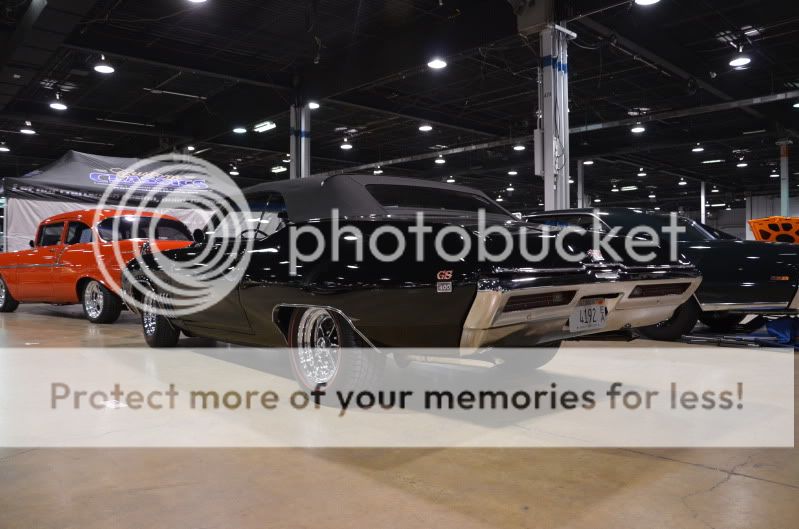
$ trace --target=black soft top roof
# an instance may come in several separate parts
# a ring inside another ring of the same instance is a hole
[[[375,215],[385,215],[389,213],[366,189],[366,185],[377,184],[443,189],[476,195],[491,201],[483,192],[468,187],[410,178],[363,175],[344,175],[324,176],[315,176],[299,179],[277,181],[258,184],[244,190],[246,196],[252,196],[272,192],[280,193],[285,201],[292,221],[306,221],[312,219],[323,219],[330,218],[333,209],[338,209],[340,217],[357,217]]]

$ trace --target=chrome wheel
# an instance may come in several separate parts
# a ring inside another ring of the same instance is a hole
[[[157,327],[157,319],[158,317],[154,309],[155,303],[155,295],[148,295],[145,300],[142,315],[142,322],[145,335],[150,336],[155,335]]]
[[[99,317],[103,310],[103,305],[104,295],[101,284],[96,281],[91,281],[86,287],[84,291],[84,304],[87,315],[91,318],[95,319]]]
[[[0,280],[0,306],[2,306],[5,304],[7,293],[6,286],[5,282],[1,279]]]
[[[341,342],[340,329],[334,317],[328,310],[319,308],[309,308],[303,313],[297,328],[297,337],[296,364],[301,375],[310,386],[331,382],[335,377],[338,371],[341,359],[340,354]]]

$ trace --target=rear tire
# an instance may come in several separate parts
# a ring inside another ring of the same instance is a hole
[[[719,333],[724,333],[733,331],[737,325],[741,323],[745,319],[746,315],[742,314],[732,314],[724,312],[705,312],[700,315],[699,320],[708,327],[711,331]]]
[[[19,302],[13,298],[3,278],[0,277],[0,313],[9,313],[13,312],[18,308]]]
[[[165,316],[158,314],[156,308],[157,298],[155,293],[148,293],[143,303],[141,319],[144,337],[147,345],[153,348],[164,348],[175,347],[178,343],[180,335],[180,330],[175,328]]]
[[[96,280],[91,280],[85,285],[81,294],[84,315],[90,322],[100,324],[107,324],[115,322],[119,318],[122,308],[122,304],[121,299]]]
[[[691,298],[676,309],[673,315],[669,320],[653,325],[639,328],[640,334],[649,339],[663,341],[677,341],[684,335],[690,333],[698,321],[701,311],[695,299]]]
[[[303,389],[312,391],[323,383],[328,396],[335,391],[355,391],[375,389],[381,380],[385,367],[385,356],[368,346],[364,347],[350,323],[333,311],[318,306],[294,310],[290,321],[288,341],[291,352],[291,367],[295,378]]]

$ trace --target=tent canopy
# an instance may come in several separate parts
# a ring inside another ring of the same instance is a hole
[[[110,186],[113,190],[106,199],[107,204],[118,204],[126,192],[133,187],[139,185],[128,201],[126,205],[133,205],[155,188],[167,184],[169,191],[189,194],[208,187],[207,180],[197,173],[190,164],[184,166],[150,162],[139,170],[131,172],[128,168],[141,161],[133,158],[99,156],[70,150],[63,157],[52,163],[18,178],[4,178],[4,195],[8,198],[23,198],[41,200],[67,201],[97,204]],[[168,193],[159,191],[152,195],[156,201],[164,198]]]

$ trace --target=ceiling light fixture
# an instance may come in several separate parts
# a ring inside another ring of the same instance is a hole
[[[427,63],[428,67],[432,69],[437,69],[436,70],[445,68],[447,66],[447,62],[440,58],[436,57],[432,59]]]
[[[95,64],[94,69],[97,72],[106,75],[111,74],[115,72],[115,68],[107,61],[104,55],[101,55],[101,60]]]
[[[601,199],[597,198],[595,200],[594,198],[594,203],[600,203],[601,201]]]
[[[739,54],[729,62],[730,66],[737,69],[741,69],[751,63],[751,59],[747,56],[742,54]]]
[[[635,185],[630,185],[632,186],[623,186],[621,189],[621,191],[634,191],[638,189],[639,188]]]
[[[656,197],[655,193],[650,193],[648,196],[648,198],[653,199],[657,198]]]
[[[640,168],[638,173],[637,174],[638,177],[643,177],[647,176],[647,174],[644,170],[643,168]]]
[[[507,174],[511,176],[515,176],[519,173],[517,171],[513,170],[510,171],[509,170]]]
[[[235,127],[233,130],[234,133],[239,134],[243,134],[247,133],[247,129],[243,127]]]
[[[49,104],[50,108],[59,111],[64,111],[68,109],[68,106],[62,102],[60,97],[60,93],[56,92],[56,99]]]
[[[382,170],[381,166],[377,166],[373,172],[374,175],[378,175],[383,174],[383,170]]]
[[[24,127],[20,129],[20,133],[27,135],[32,135],[36,134],[36,131],[32,128],[32,124],[29,120],[25,122],[25,127]]]
[[[10,148],[7,147],[5,142],[1,142],[3,143],[0,143],[0,152],[6,153],[10,152]]]
[[[646,131],[646,129],[640,122],[630,129],[631,132],[635,134],[640,134]]]
[[[229,173],[232,176],[237,176],[240,174],[236,166],[232,166],[232,167]]]
[[[198,4],[200,3],[204,3],[208,0],[187,0],[191,3],[194,3]]]
[[[419,131],[424,132],[429,132],[433,130],[433,128],[431,125],[427,124],[423,124],[418,127],[418,129]]]
[[[446,182],[452,184],[450,183],[455,183],[455,179],[451,176],[447,178]]]
[[[695,147],[692,148],[692,152],[697,153],[705,152],[703,151],[706,150],[702,147],[700,143],[697,143]]]
[[[712,190],[710,191],[713,193],[718,193],[719,191],[717,187],[717,186],[714,185]]]
[[[287,171],[287,169],[286,167],[281,165],[277,165],[272,167],[271,170],[272,173],[281,173]]]
[[[659,2],[661,0],[635,0],[635,4],[643,6],[648,6],[653,5]]]
[[[320,108],[320,104],[318,102],[314,101],[309,101],[308,104],[309,109],[314,110],[318,109]]]
[[[258,133],[262,133],[276,128],[276,124],[271,121],[265,121],[255,125],[253,128],[254,132]]]
[[[445,157],[444,159],[443,155],[439,155],[438,158],[435,159],[435,163],[438,164],[445,164],[446,162]]]
[[[506,191],[511,192],[513,192],[515,190],[512,184],[510,184],[506,189]]]
[[[709,205],[712,207],[722,207],[726,206],[726,203],[713,203]]]
[[[340,149],[345,150],[350,150],[353,148],[352,144],[349,143],[348,138],[345,137],[342,144],[340,145]]]
[[[592,160],[585,160],[584,162],[583,160],[583,165],[594,165],[594,161]]]
[[[741,161],[735,167],[742,168],[748,167],[748,163],[747,162]]]
[[[775,172],[771,172],[773,173],[770,176],[770,178],[778,178],[781,176]]]
[[[678,185],[683,186],[687,185],[687,183],[684,178],[681,178],[679,182],[678,181]]]
[[[499,202],[503,202],[503,198],[500,196],[501,197],[497,197],[496,201]]]
[[[611,191],[614,192],[619,192],[619,190],[616,184],[613,184]]]
[[[518,144],[513,147],[513,150],[518,151],[523,151],[527,148],[524,145]]]
[[[569,180],[569,184],[574,184],[575,182],[571,177]]]
[[[793,104],[793,108],[795,108],[799,109],[799,102],[797,102]]]
[[[709,160],[705,160],[701,163],[706,164],[715,164],[722,163],[726,160],[720,159],[713,159]]]

